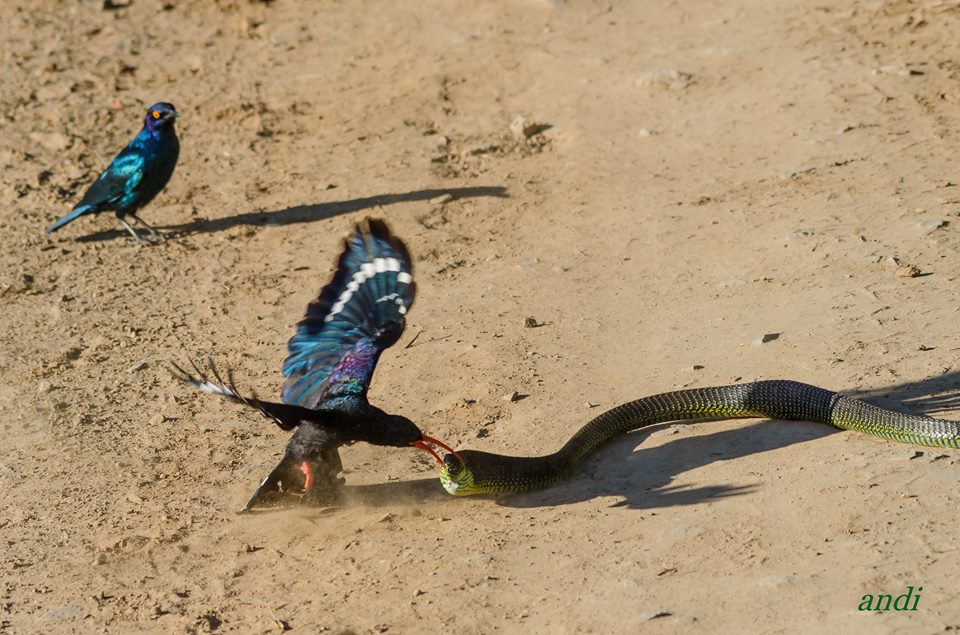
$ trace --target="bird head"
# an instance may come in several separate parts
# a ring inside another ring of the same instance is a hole
[[[430,453],[441,465],[443,463],[442,458],[427,444],[434,444],[451,453],[456,454],[450,447],[438,440],[423,434],[421,430],[410,420],[400,415],[388,415],[385,425],[379,427],[372,438],[368,439],[371,443],[398,447],[411,446]]]
[[[164,102],[159,102],[148,108],[145,120],[145,127],[152,131],[172,127],[175,120],[180,115],[172,104]]]

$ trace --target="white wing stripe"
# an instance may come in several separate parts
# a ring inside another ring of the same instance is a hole
[[[401,264],[397,258],[377,258],[371,263],[362,263],[358,271],[353,274],[350,281],[331,308],[330,312],[324,317],[324,322],[330,322],[343,310],[353,296],[365,282],[379,273],[390,272],[397,272],[397,281],[404,284],[410,284],[412,277],[408,272],[401,271]],[[396,294],[379,299],[378,302],[396,296]],[[405,314],[406,308],[401,304],[400,313]]]

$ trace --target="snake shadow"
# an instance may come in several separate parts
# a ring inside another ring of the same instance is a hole
[[[314,222],[366,209],[400,203],[425,201],[448,195],[454,200],[483,197],[510,198],[507,188],[500,186],[475,186],[455,188],[432,188],[400,193],[391,193],[333,202],[294,206],[279,210],[248,212],[215,219],[200,219],[182,224],[160,226],[156,229],[169,233],[174,237],[183,237],[197,234],[218,232],[242,225],[250,226],[285,225]],[[77,242],[98,242],[129,236],[124,229],[113,228],[78,238]]]
[[[836,432],[831,427],[809,422],[766,420],[752,423],[729,419],[730,429],[697,436],[685,436],[651,447],[637,447],[654,435],[672,435],[678,425],[695,425],[712,419],[660,425],[626,434],[611,441],[586,462],[575,477],[566,482],[542,491],[508,496],[497,499],[500,505],[519,508],[566,505],[603,497],[617,497],[621,500],[611,506],[631,509],[650,509],[692,505],[753,492],[762,483],[720,484],[692,487],[672,484],[678,475],[720,461],[731,460],[814,440]]]
[[[936,417],[945,412],[956,412],[960,407],[960,371],[952,371],[945,374],[918,381],[890,385],[878,388],[855,391],[844,391],[844,394],[864,400],[875,405],[893,410]]]

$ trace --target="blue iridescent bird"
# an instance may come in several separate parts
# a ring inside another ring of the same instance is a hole
[[[46,233],[55,231],[80,216],[112,210],[124,228],[139,242],[144,239],[126,222],[125,217],[129,216],[146,228],[154,238],[159,235],[153,228],[137,216],[137,211],[151,201],[166,185],[172,176],[179,154],[179,143],[174,124],[175,120],[179,115],[171,103],[160,102],[150,107],[147,111],[143,128],[98,177],[71,212],[48,227]]]
[[[196,377],[174,365],[182,381],[195,388],[256,408],[284,430],[295,430],[281,461],[262,483],[242,511],[248,510],[279,492],[303,492],[303,501],[316,504],[336,501],[336,488],[344,482],[338,476],[342,468],[338,447],[358,441],[385,446],[412,446],[427,451],[441,464],[441,458],[426,444],[433,443],[455,454],[446,444],[427,436],[408,418],[387,413],[367,402],[367,391],[380,354],[399,339],[405,327],[405,316],[414,301],[415,289],[409,252],[382,221],[368,220],[365,227],[360,225],[346,241],[332,280],[322,289],[318,298],[307,306],[306,315],[287,344],[288,355],[281,370],[285,379],[279,404],[240,395],[229,374],[225,382],[211,363],[209,376],[194,366]]]

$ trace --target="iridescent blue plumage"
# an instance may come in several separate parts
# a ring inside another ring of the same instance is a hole
[[[321,292],[319,298],[308,306],[305,318],[298,324],[296,333],[288,342],[288,357],[283,364],[283,374],[287,378],[282,391],[282,402],[310,408],[348,408],[352,401],[365,400],[370,381],[381,352],[395,343],[404,329],[406,313],[414,301],[415,285],[412,279],[410,257],[403,243],[391,235],[385,224],[379,221],[369,221],[369,232],[356,231],[347,241],[333,279]]]
[[[71,212],[47,228],[46,233],[50,233],[83,215],[113,210],[121,224],[138,240],[142,239],[123,218],[129,216],[146,227],[155,236],[156,231],[136,215],[137,210],[151,201],[166,185],[173,173],[179,154],[179,143],[173,121],[179,116],[172,104],[161,102],[148,108],[143,128],[136,136],[98,177]]]

